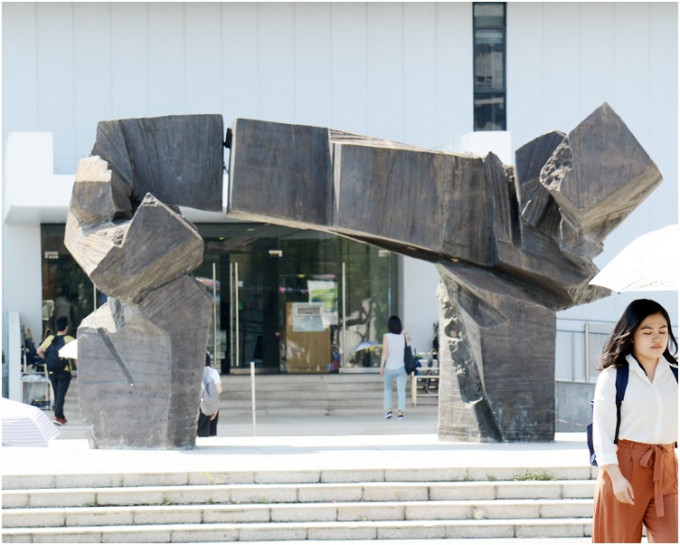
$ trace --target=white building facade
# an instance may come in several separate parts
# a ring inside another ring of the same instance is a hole
[[[77,161],[90,154],[99,120],[181,114],[221,113],[227,126],[237,117],[330,127],[427,148],[497,154],[511,164],[515,148],[550,130],[569,131],[605,100],[620,115],[662,172],[664,183],[608,238],[596,264],[602,266],[638,235],[678,221],[678,3],[485,3],[381,3],[21,3],[2,4],[3,64],[2,92],[3,198],[2,330],[4,394],[18,399],[21,327],[30,328],[37,342],[50,322],[58,294],[69,279],[74,321],[102,299],[81,277],[60,246]],[[387,314],[401,314],[418,350],[430,350],[437,315],[435,293],[438,277],[433,265],[315,234],[228,222],[225,215],[185,210],[206,240],[206,269],[196,273],[210,279],[209,265],[215,262],[222,290],[218,332],[213,340],[223,371],[236,371],[249,360],[273,369],[286,370],[277,345],[287,304],[309,298],[307,279],[337,295],[329,317],[331,355],[322,362],[321,373],[336,359],[341,371],[374,368],[375,360],[359,361],[351,349],[362,341],[380,341]],[[617,295],[559,313],[555,378],[570,384],[592,385],[597,347],[630,300],[645,295],[661,301],[677,323],[677,292]],[[355,326],[343,340],[337,315],[354,318]],[[273,269],[266,257],[274,246],[284,253]],[[240,315],[238,346],[243,349],[235,358],[234,316]],[[290,255],[310,266],[291,265]],[[270,278],[261,270],[274,270]]]

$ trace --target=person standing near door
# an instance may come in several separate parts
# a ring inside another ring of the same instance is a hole
[[[54,393],[54,423],[57,425],[65,425],[67,421],[64,414],[64,405],[65,399],[72,377],[72,361],[67,359],[62,362],[63,368],[59,370],[50,370],[48,365],[48,374]],[[68,318],[64,316],[59,316],[55,322],[57,331],[57,335],[48,335],[38,349],[37,352],[41,358],[46,359],[48,350],[57,339],[57,337],[63,337],[63,343],[59,339],[58,344],[62,346],[75,339],[68,335],[69,323]]]
[[[597,460],[600,467],[595,493],[592,541],[596,543],[629,543],[641,541],[643,524],[646,528],[648,542],[678,543],[678,463],[675,447],[678,436],[678,383],[672,368],[677,368],[677,345],[667,311],[657,302],[639,298],[628,305],[605,346],[600,364],[601,371],[595,388],[593,418],[593,443]],[[616,395],[617,369],[628,366],[628,381],[620,408],[620,420],[617,416]]]

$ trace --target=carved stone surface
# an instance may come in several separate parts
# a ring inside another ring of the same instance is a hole
[[[201,285],[187,275],[203,261],[203,242],[195,227],[172,208],[182,205],[209,210],[221,209],[223,157],[221,116],[177,116],[162,118],[110,121],[99,123],[93,156],[80,161],[66,225],[65,245],[99,290],[109,296],[107,303],[83,320],[78,330],[79,388],[82,411],[92,448],[192,448],[195,443],[200,387],[213,302]]]
[[[198,209],[218,211],[222,209],[223,133],[223,118],[218,115],[188,115],[103,121],[98,124],[96,140],[91,155],[98,156],[109,164],[111,169],[130,189],[134,201],[150,193],[168,206],[186,206]]]
[[[554,391],[555,311],[603,298],[610,291],[587,284],[598,271],[591,259],[602,251],[602,240],[662,181],[659,171],[618,115],[605,103],[568,134],[555,132],[539,137],[518,150],[514,169],[489,153],[486,158],[418,149],[396,143],[322,128],[239,119],[232,124],[229,213],[232,217],[330,231],[437,264],[441,281],[439,291],[441,380],[438,434],[445,438],[504,441],[548,441],[554,437]]]

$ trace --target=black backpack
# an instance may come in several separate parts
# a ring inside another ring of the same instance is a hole
[[[620,426],[621,416],[620,408],[624,397],[628,382],[629,374],[629,367],[627,365],[617,368],[616,383],[616,404],[617,416],[614,440],[614,444],[618,444],[618,438]],[[587,442],[590,454],[590,466],[598,466],[593,444],[592,429],[592,422],[586,426]],[[675,380],[678,381],[678,366],[670,365],[671,370],[675,376]],[[594,402],[591,399],[591,411]]]
[[[59,351],[65,344],[65,339],[63,335],[55,335],[51,343],[47,348],[45,352],[45,361],[48,372],[53,373],[64,371],[68,362],[68,360],[59,356]]]

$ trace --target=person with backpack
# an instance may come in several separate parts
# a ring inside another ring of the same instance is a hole
[[[648,542],[678,543],[678,463],[675,449],[678,432],[677,342],[671,328],[671,322],[667,312],[658,302],[639,298],[628,305],[605,345],[599,367],[601,371],[596,385],[593,403],[593,447],[600,468],[595,491],[592,539],[593,543],[641,543],[643,524],[646,528]],[[617,377],[626,365],[628,378],[619,411],[617,411]]]
[[[72,377],[73,366],[71,361],[65,358],[59,357],[59,350],[66,344],[75,339],[67,334],[69,327],[68,317],[61,316],[56,319],[57,334],[47,336],[37,351],[38,355],[45,360],[45,363],[54,394],[54,424],[61,426],[67,423],[63,410],[65,399]]]
[[[220,395],[222,391],[221,378],[219,372],[211,366],[211,359],[209,353],[206,352],[206,358],[201,388],[201,400],[199,408],[199,414],[197,435],[200,437],[216,436],[219,415]]]

